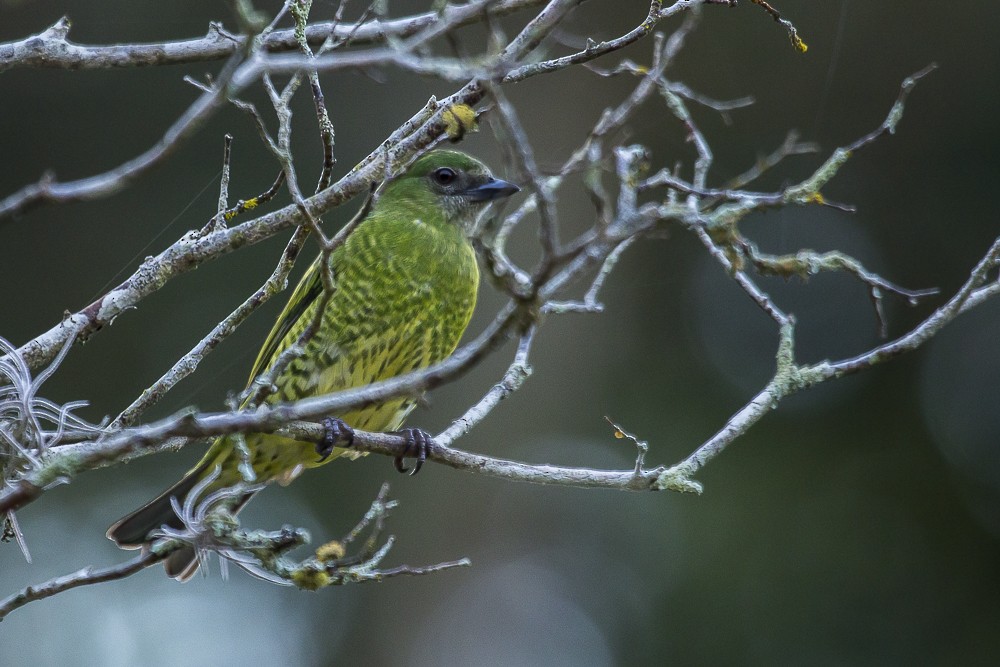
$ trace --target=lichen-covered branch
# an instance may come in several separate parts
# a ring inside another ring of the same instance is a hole
[[[277,531],[242,530],[235,516],[223,510],[213,509],[207,500],[195,508],[185,508],[185,529],[167,531],[148,549],[142,551],[139,556],[118,565],[100,568],[89,567],[30,586],[0,601],[0,622],[13,611],[28,604],[78,587],[122,579],[161,561],[176,549],[191,545],[196,546],[203,570],[207,572],[210,553],[218,555],[223,573],[230,563],[258,578],[281,585],[292,585],[305,590],[315,590],[329,586],[382,581],[396,576],[420,576],[471,565],[467,558],[421,566],[402,565],[388,568],[379,567],[395,541],[392,537],[382,540],[385,522],[396,502],[387,499],[388,487],[385,483],[362,520],[342,539],[321,544],[310,557],[296,562],[287,555],[291,549],[310,542],[307,531],[287,527]],[[347,554],[352,543],[367,532],[367,536],[357,553]]]

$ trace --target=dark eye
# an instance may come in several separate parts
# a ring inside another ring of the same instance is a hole
[[[457,179],[458,175],[453,169],[445,167],[441,167],[432,172],[432,177],[435,182],[440,185],[445,186],[452,184]]]

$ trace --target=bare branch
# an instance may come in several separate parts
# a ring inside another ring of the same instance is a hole
[[[121,579],[129,576],[161,560],[162,556],[149,552],[145,552],[135,558],[118,565],[101,568],[86,567],[68,575],[57,577],[41,584],[28,586],[0,602],[0,622],[4,619],[9,613],[31,602],[47,598],[57,594],[77,587]]]
[[[890,342],[851,358],[835,362],[825,362],[808,369],[815,372],[815,381],[820,381],[861,371],[905,353],[916,349],[958,316],[1000,292],[1000,282],[995,281],[987,286],[988,274],[1000,263],[1000,237],[998,237],[972,271],[968,280],[952,297],[908,333]]]
[[[287,278],[305,242],[308,232],[305,227],[299,227],[288,242],[275,269],[262,286],[217,325],[193,348],[174,364],[169,370],[147,389],[112,422],[111,429],[132,425],[142,413],[154,405],[179,382],[196,370],[201,360],[229,336],[258,308],[276,294],[283,290],[287,283]]]
[[[935,295],[940,291],[936,288],[914,290],[901,287],[867,270],[856,260],[838,251],[819,253],[803,250],[793,255],[777,256],[760,253],[752,243],[745,243],[743,247],[749,259],[762,275],[773,275],[787,278],[794,275],[806,278],[821,272],[836,271],[844,271],[853,275],[866,285],[875,311],[880,336],[884,338],[888,335],[887,324],[883,305],[885,291],[904,298],[911,307],[917,305],[920,299]]]
[[[87,567],[70,574],[54,578],[41,584],[30,586],[0,602],[0,622],[13,610],[74,588],[125,578],[161,561],[178,548],[195,545],[199,548],[198,556],[205,566],[209,552],[219,555],[224,575],[229,562],[254,576],[276,584],[291,585],[308,590],[316,590],[327,586],[380,581],[391,577],[427,575],[458,567],[468,567],[472,563],[466,558],[423,566],[402,565],[390,568],[379,567],[394,542],[391,536],[379,547],[385,521],[396,502],[387,500],[388,486],[384,484],[371,508],[353,530],[341,540],[322,545],[312,557],[296,562],[284,555],[291,549],[309,541],[308,533],[300,529],[284,528],[278,531],[242,531],[234,515],[212,509],[213,500],[207,499],[198,508],[197,525],[187,525],[184,530],[169,530],[148,549],[143,550],[140,555],[122,564],[101,568]],[[359,553],[345,558],[345,550],[364,530],[371,532]]]
[[[442,447],[449,447],[454,441],[468,433],[471,429],[485,418],[501,401],[520,388],[533,371],[527,358],[537,329],[532,325],[522,336],[514,359],[501,380],[477,403],[471,407],[449,427],[435,438],[435,442]]]
[[[44,202],[65,203],[95,199],[116,193],[171,155],[182,143],[194,135],[225,100],[227,86],[236,70],[239,60],[232,60],[227,64],[212,90],[202,94],[149,150],[105,173],[74,181],[58,182],[52,174],[46,174],[37,183],[25,187],[0,201],[0,220],[26,211]]]
[[[805,53],[808,48],[804,41],[800,38],[794,25],[788,20],[782,17],[780,13],[771,5],[765,0],[751,0],[751,2],[760,6],[771,15],[774,20],[785,28],[788,33],[790,41],[795,49],[801,53]]]
[[[64,17],[43,32],[18,41],[0,44],[0,71],[17,68],[98,69],[186,64],[224,59],[243,49],[249,40],[245,35],[236,35],[226,32],[220,23],[212,23],[203,38],[145,44],[120,44],[104,46],[90,46],[72,43],[68,39],[70,20]],[[443,12],[432,11],[396,19],[344,23],[339,21],[315,22],[306,28],[306,39],[310,45],[318,45],[329,39],[354,46],[384,43],[389,38],[407,38],[444,20],[458,27],[472,24],[481,20],[483,10],[478,2],[464,5],[446,5]],[[300,48],[293,29],[272,31],[264,40],[263,48],[270,52],[289,51]],[[499,0],[490,3],[489,13],[500,16],[544,4],[545,0]]]
[[[758,159],[754,165],[744,172],[731,179],[726,186],[729,191],[741,188],[755,181],[786,158],[795,155],[818,153],[819,149],[818,144],[807,142],[799,142],[797,132],[791,130],[786,136],[785,141],[771,153]]]
[[[500,80],[504,83],[514,83],[538,74],[556,71],[573,65],[586,63],[599,57],[618,50],[635,42],[651,33],[660,21],[690,10],[702,4],[713,4],[713,0],[677,0],[668,7],[663,7],[663,0],[652,0],[646,19],[634,29],[615,39],[598,43],[589,43],[587,48],[570,55],[521,66],[510,71]],[[565,12],[583,0],[569,0],[559,5],[556,11]],[[525,53],[536,47],[538,42],[525,39],[524,44]],[[735,4],[734,0],[722,0],[714,4]],[[538,17],[552,9],[556,2],[552,2]],[[516,49],[513,54],[521,56],[521,49]]]
[[[699,239],[710,253],[725,269],[755,303],[771,317],[780,327],[784,327],[792,323],[792,318],[781,310],[773,301],[769,295],[765,292],[742,270],[738,269],[726,251],[717,244],[703,226],[699,225],[694,228]]]
[[[938,68],[936,63],[932,63],[921,70],[908,77],[902,82],[898,96],[889,113],[881,126],[872,132],[860,138],[844,149],[849,152],[854,152],[867,146],[886,134],[894,134],[897,126],[902,117],[906,101],[910,93],[919,81]]]

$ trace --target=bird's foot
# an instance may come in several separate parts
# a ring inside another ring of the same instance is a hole
[[[344,448],[349,447],[353,444],[354,430],[341,419],[333,417],[328,417],[323,420],[324,432],[323,437],[316,443],[316,452],[320,457],[320,462],[324,461],[332,452],[335,447],[340,447]]]
[[[394,433],[403,436],[406,440],[406,448],[404,453],[394,458],[394,466],[399,473],[408,473],[412,476],[419,472],[433,444],[432,436],[425,431],[415,428],[407,428]],[[404,458],[416,458],[413,469],[408,469],[404,464]]]

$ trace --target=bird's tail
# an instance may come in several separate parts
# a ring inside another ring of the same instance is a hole
[[[107,537],[124,549],[137,549],[150,543],[149,534],[153,531],[165,526],[179,529],[183,528],[183,524],[171,505],[171,498],[175,498],[182,504],[192,489],[204,477],[205,465],[199,465],[190,471],[179,481],[146,504],[115,522],[107,531]]]
[[[187,497],[192,491],[205,477],[209,466],[217,462],[207,457],[200,464],[191,470],[180,480],[151,501],[115,522],[107,531],[107,537],[124,549],[141,549],[151,544],[150,533],[164,526],[180,529],[185,525],[172,507],[171,499],[175,497],[179,504],[183,505]],[[200,563],[193,547],[182,547],[169,555],[164,562],[167,575],[181,581],[187,581],[197,570]],[[244,495],[231,511],[238,512],[254,493],[250,492]]]

